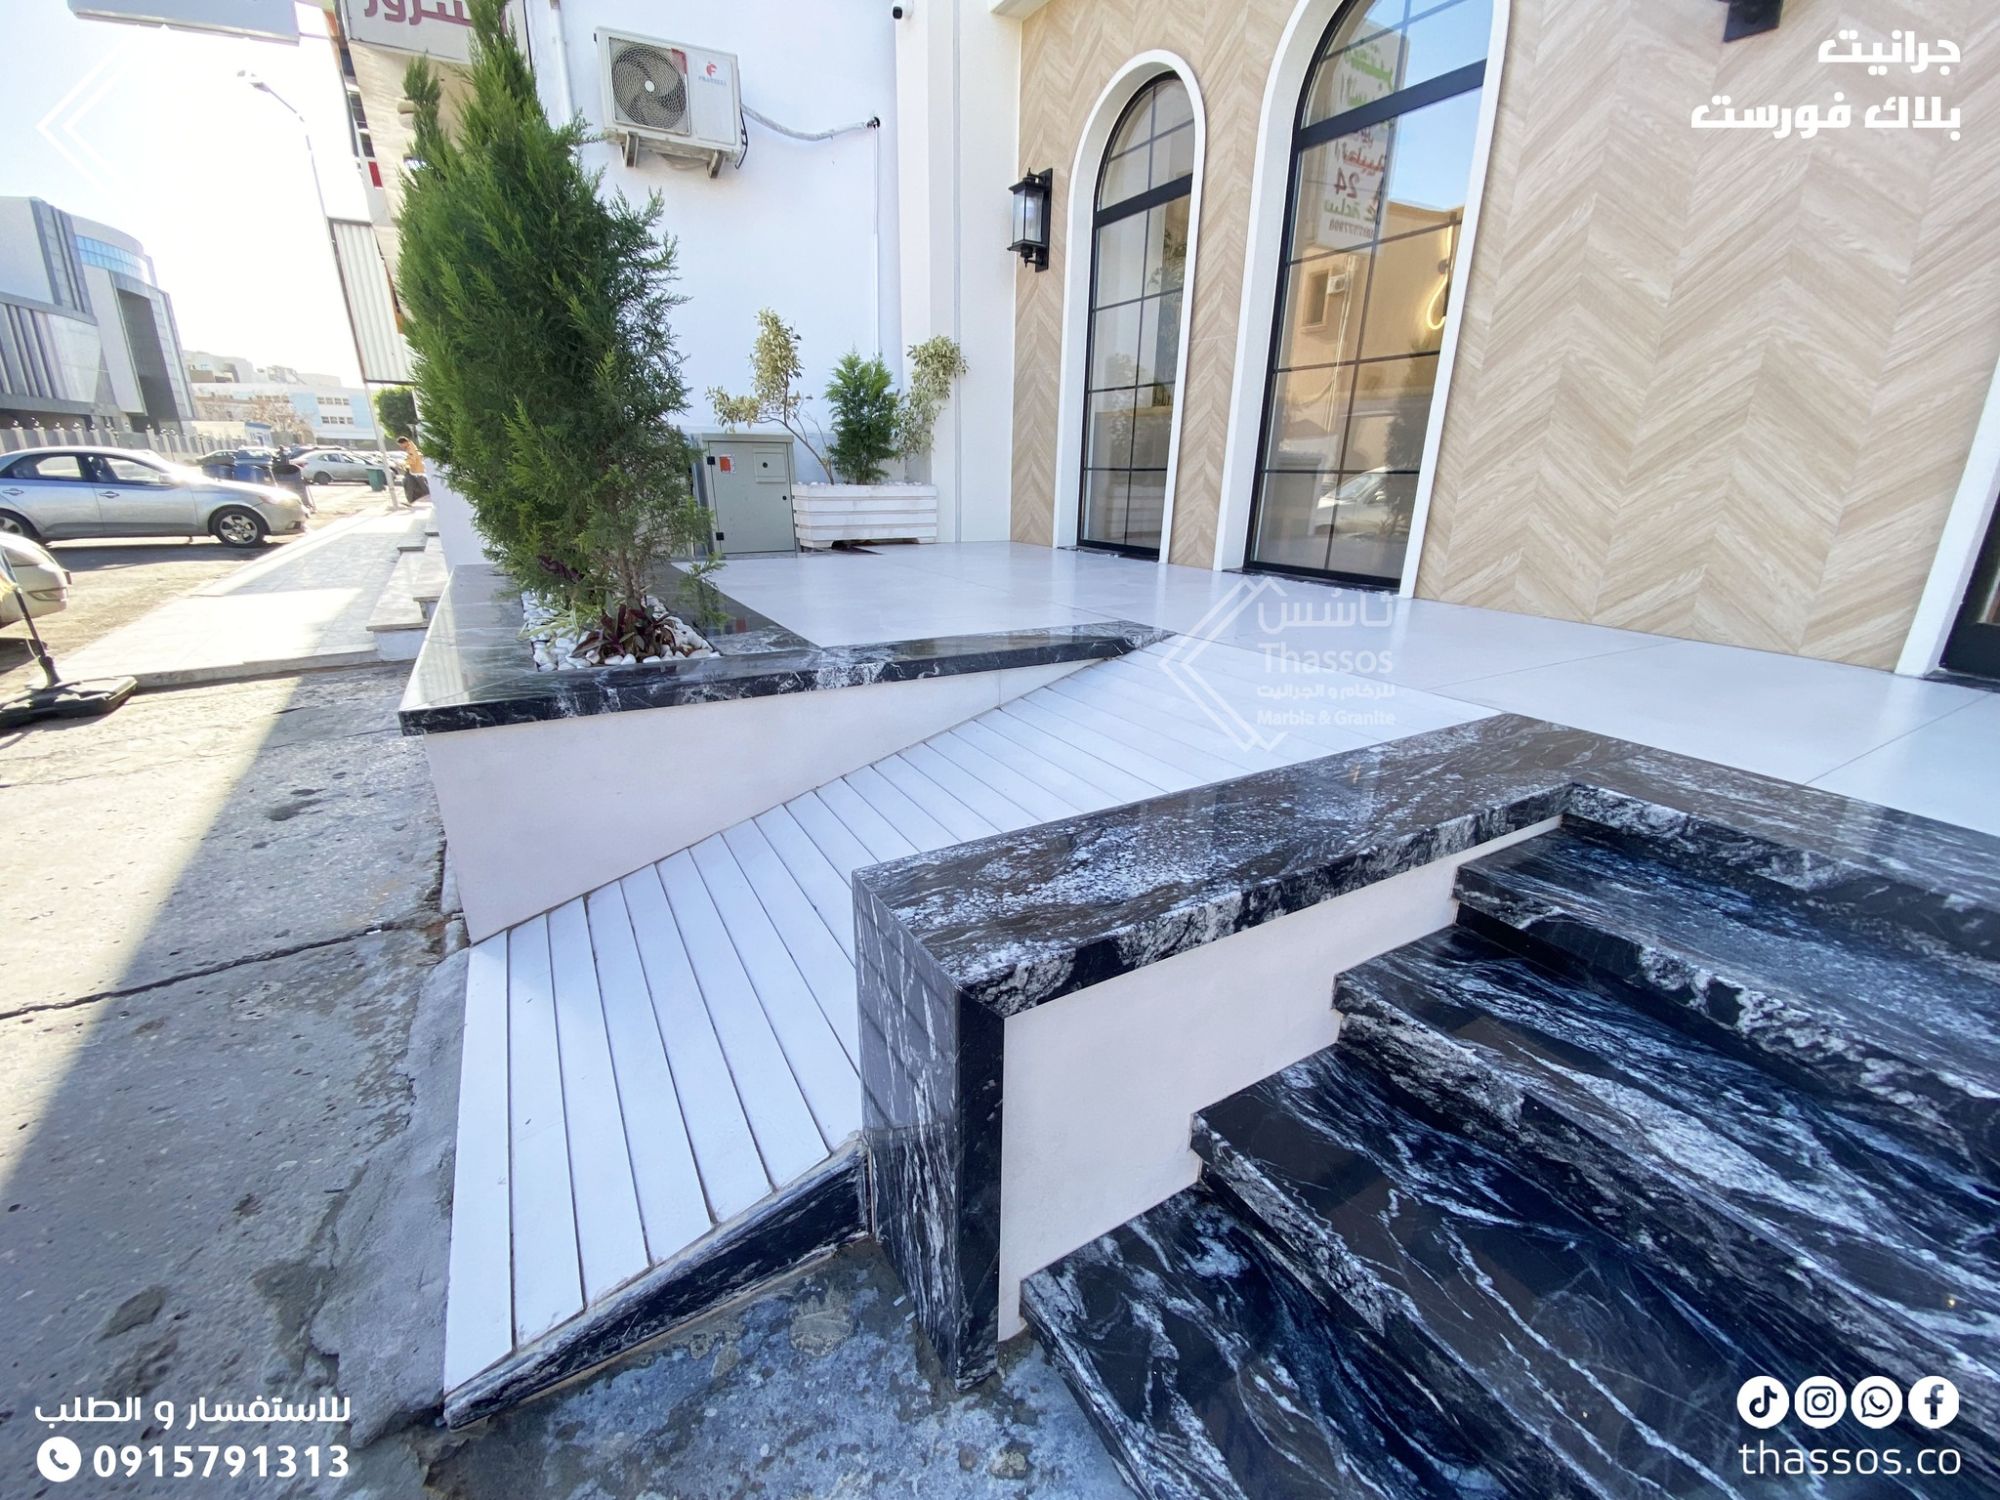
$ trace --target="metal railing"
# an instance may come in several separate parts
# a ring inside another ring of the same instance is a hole
[[[202,424],[209,430],[186,432],[134,432],[103,428],[39,427],[0,427],[0,453],[47,446],[118,447],[155,452],[167,457],[194,458],[220,448],[251,446],[247,432],[240,424],[218,423]]]

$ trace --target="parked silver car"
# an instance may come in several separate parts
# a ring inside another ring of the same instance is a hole
[[[211,478],[196,468],[175,464],[151,452],[113,448],[47,447],[0,455],[0,531],[45,541],[90,537],[212,535],[229,546],[259,546],[267,536],[304,530],[304,508],[299,498],[280,488]]]
[[[340,449],[317,449],[302,453],[293,458],[308,483],[323,484],[339,482],[366,483],[369,464],[365,455]]]

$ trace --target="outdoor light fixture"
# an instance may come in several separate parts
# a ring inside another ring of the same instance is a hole
[[[1052,168],[1038,172],[1031,172],[1012,186],[1014,242],[1007,248],[1020,254],[1024,262],[1033,265],[1038,272],[1048,269],[1050,241],[1049,212],[1053,175]]]
[[[1723,41],[1730,42],[1775,30],[1780,24],[1783,0],[1726,0],[1729,10]]]

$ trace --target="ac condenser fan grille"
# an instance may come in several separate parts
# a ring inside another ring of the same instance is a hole
[[[611,60],[612,93],[620,114],[630,123],[648,129],[684,133],[688,130],[688,106],[684,56],[657,48],[629,45],[616,49]]]

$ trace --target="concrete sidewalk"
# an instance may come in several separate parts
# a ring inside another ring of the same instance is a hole
[[[366,623],[398,559],[397,542],[408,533],[414,516],[409,511],[385,510],[355,516],[273,549],[267,556],[160,607],[58,661],[65,679],[130,675],[146,689],[234,680],[374,662],[378,658]]]

